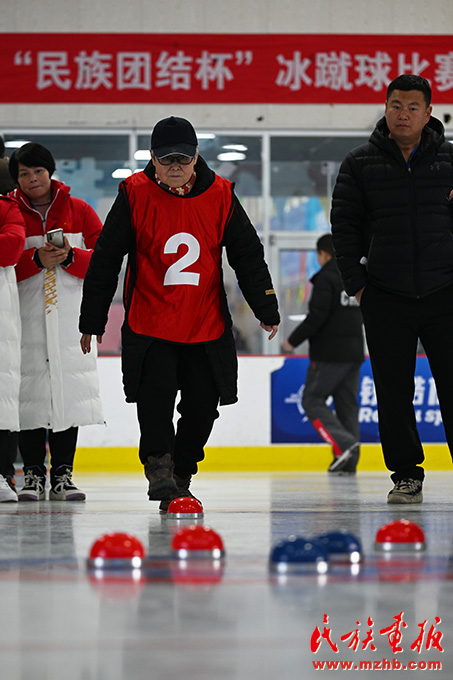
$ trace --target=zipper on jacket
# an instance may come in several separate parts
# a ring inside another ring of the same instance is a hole
[[[416,191],[415,191],[413,173],[410,163],[413,154],[411,154],[407,163],[407,168],[409,184],[410,202],[410,220],[413,243],[414,271],[413,273],[415,294],[417,299],[420,298],[420,281],[419,277],[420,259],[419,237],[417,229]]]

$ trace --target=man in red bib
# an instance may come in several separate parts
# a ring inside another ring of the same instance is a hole
[[[217,406],[237,402],[237,357],[222,276],[222,252],[224,247],[244,296],[271,340],[276,335],[280,319],[277,301],[259,237],[234,192],[234,185],[213,172],[198,153],[198,140],[193,126],[185,119],[171,116],[156,123],[151,136],[151,160],[143,172],[135,173],[121,183],[117,198],[108,215],[85,278],[80,320],[81,344],[83,353],[90,352],[92,334],[101,341],[124,256],[129,256],[124,291],[125,319],[122,330],[122,360],[123,382],[127,402],[136,402],[140,431],[139,455],[149,482],[148,499],[161,501],[160,510],[165,512],[173,498],[191,495],[189,484],[204,456],[204,448],[218,414]],[[178,391],[181,395],[177,408],[180,415],[175,433],[173,415]]]

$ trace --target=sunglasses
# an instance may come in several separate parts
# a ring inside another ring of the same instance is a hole
[[[182,165],[189,165],[194,159],[194,157],[187,156],[183,155],[172,155],[161,158],[157,158],[159,164],[165,166],[169,166],[175,163]]]

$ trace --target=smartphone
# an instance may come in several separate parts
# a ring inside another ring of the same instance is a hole
[[[63,248],[65,244],[64,243],[64,234],[63,229],[59,228],[60,229],[55,229],[50,231],[46,233],[46,236],[48,243],[58,248]]]

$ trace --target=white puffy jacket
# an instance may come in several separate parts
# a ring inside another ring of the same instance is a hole
[[[19,300],[14,266],[18,261],[23,249],[25,240],[25,223],[15,200],[0,196],[0,430],[19,431],[20,347],[21,323],[20,321]]]
[[[16,270],[20,300],[22,327],[22,376],[20,394],[20,425],[22,429],[51,428],[55,433],[76,426],[104,423],[97,372],[96,351],[84,355],[81,350],[78,323],[83,281],[94,244],[102,226],[96,214],[88,204],[69,195],[69,187],[53,180],[53,201],[47,213],[45,223],[39,213],[31,208],[26,198],[18,188],[15,192],[26,222],[27,235],[25,249]],[[74,261],[67,268],[59,266],[49,270],[39,269],[33,260],[35,249],[44,245],[44,231],[63,227],[65,235],[73,249]]]

